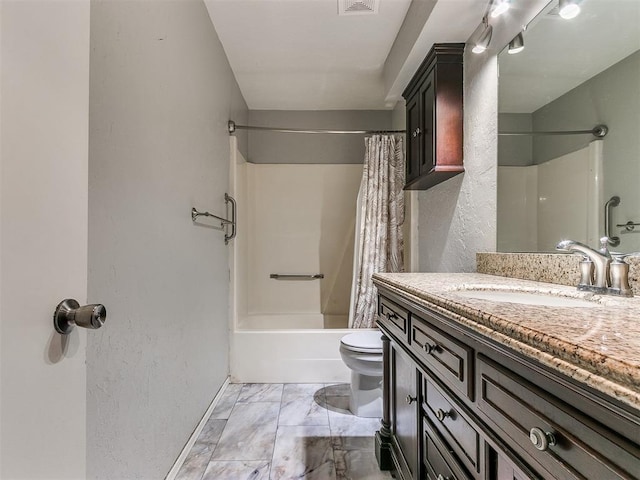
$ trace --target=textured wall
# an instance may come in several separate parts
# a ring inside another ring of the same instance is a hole
[[[248,161],[254,163],[351,164],[363,164],[365,149],[364,135],[297,134],[254,131],[249,131]],[[278,111],[270,110],[266,111],[252,110],[249,115],[251,125],[289,128],[345,130],[382,130],[391,128],[391,111],[382,110],[368,111]]]
[[[496,194],[497,172],[497,59],[495,55],[474,55],[467,49],[464,58],[464,157],[465,173],[418,194],[419,202],[419,259],[420,271],[431,272],[466,272],[475,271],[475,254],[479,251],[494,251],[496,244]]]
[[[87,447],[88,479],[163,479],[228,374],[228,251],[221,231],[205,220],[201,225],[192,224],[190,212],[192,206],[224,215],[224,194],[228,187],[230,150],[226,124],[229,117],[246,122],[246,108],[204,4],[199,0],[155,2],[91,2],[91,64],[89,198],[89,300],[103,302],[110,313],[105,327],[91,335],[88,344],[88,440]]]

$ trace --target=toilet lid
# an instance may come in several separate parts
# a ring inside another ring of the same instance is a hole
[[[381,339],[382,335],[380,331],[364,331],[347,334],[341,340],[341,344],[350,350],[368,352],[382,352],[382,343]]]

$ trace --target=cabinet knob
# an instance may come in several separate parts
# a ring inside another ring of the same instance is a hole
[[[449,411],[445,411],[441,409],[438,409],[436,412],[436,416],[440,422],[444,421],[445,418],[450,417],[451,417],[451,412]]]
[[[411,404],[417,400],[417,397],[412,397],[411,395],[407,395],[405,399],[407,404]]]
[[[433,345],[426,343],[423,345],[423,349],[427,354],[431,354],[434,353],[437,348],[437,345]]]
[[[421,131],[419,127],[416,129],[416,135],[420,135],[421,133]]]
[[[535,448],[541,451],[545,451],[549,448],[547,447],[556,445],[556,439],[553,433],[543,431],[542,429],[535,427],[531,428],[529,437],[531,441]]]

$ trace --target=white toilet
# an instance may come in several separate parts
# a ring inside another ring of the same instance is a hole
[[[353,414],[360,417],[382,417],[382,380],[383,368],[381,331],[363,331],[348,334],[342,337],[340,344],[340,354],[345,364],[351,371],[351,391],[349,407]]]

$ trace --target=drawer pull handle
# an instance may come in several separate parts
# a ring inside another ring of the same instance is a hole
[[[444,421],[445,418],[450,417],[451,417],[451,411],[445,411],[441,409],[438,409],[436,412],[436,416],[440,422]]]
[[[437,480],[450,480],[450,477],[446,477],[441,474],[439,474],[437,478]]]
[[[388,320],[393,321],[398,319],[398,316],[394,313],[387,313],[386,315]]]
[[[556,439],[553,433],[543,431],[542,429],[535,427],[531,428],[529,437],[531,441],[535,448],[541,451],[545,451],[549,448],[547,447],[556,445]]]
[[[423,345],[423,349],[427,354],[431,354],[435,352],[437,348],[437,345],[433,345],[426,343]]]
[[[405,399],[405,400],[407,404],[411,404],[417,400],[417,397],[412,397],[411,395],[407,395]]]

